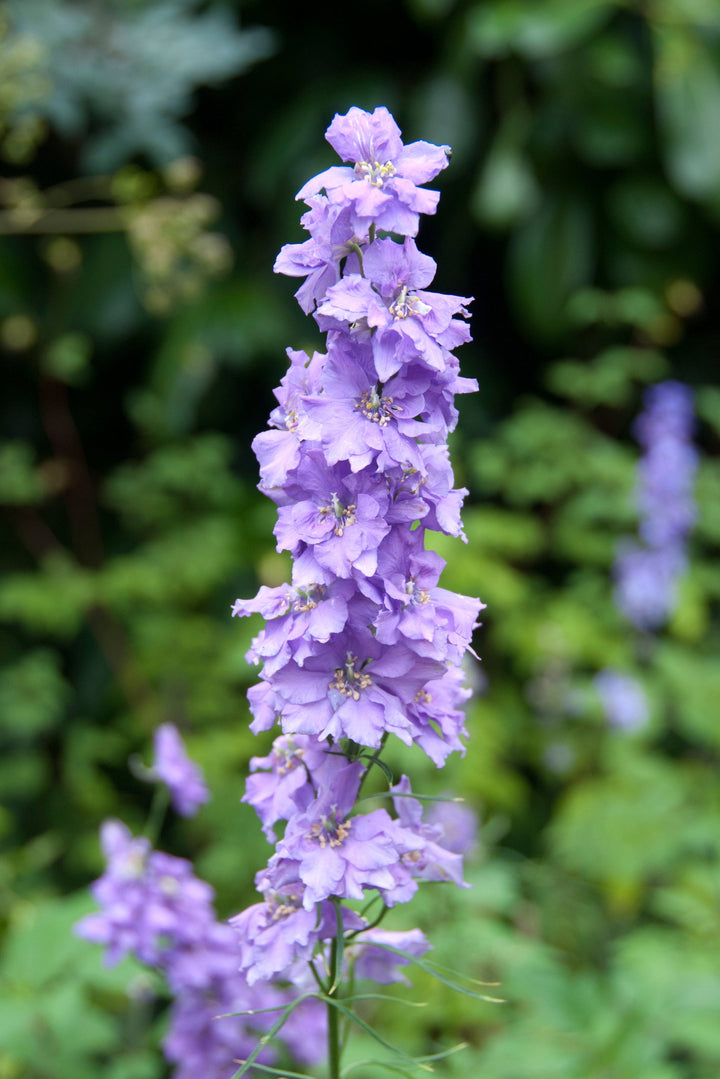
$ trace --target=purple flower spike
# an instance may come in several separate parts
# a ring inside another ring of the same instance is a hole
[[[264,756],[252,757],[243,801],[253,806],[274,852],[254,879],[260,900],[227,922],[216,921],[211,887],[195,876],[189,863],[157,851],[113,820],[101,829],[107,868],[92,890],[101,910],[78,923],[78,934],[104,945],[108,963],[131,954],[163,974],[174,999],[163,1047],[177,1079],[228,1079],[258,1046],[257,1067],[272,1071],[279,1054],[266,1036],[289,1005],[302,1001],[275,1035],[301,1067],[317,1065],[332,1032],[318,983],[329,993],[341,940],[345,973],[387,984],[407,981],[403,969],[431,947],[419,929],[399,932],[375,929],[345,901],[379,900],[386,908],[412,899],[420,881],[451,881],[462,888],[462,853],[471,841],[473,821],[437,812],[426,819],[406,777],[390,790],[393,807],[361,811],[360,789],[366,774],[389,774],[381,755],[389,735],[421,748],[438,768],[453,751],[464,753],[466,687],[463,666],[482,603],[440,587],[443,560],[431,550],[430,530],[461,537],[464,488],[456,489],[446,439],[457,423],[456,395],[475,391],[475,381],[461,376],[454,348],[470,340],[465,297],[428,292],[437,266],[414,243],[420,213],[434,213],[439,195],[422,187],[448,164],[448,148],[417,141],[405,146],[393,117],[382,106],[371,113],[355,108],[331,122],[326,136],[343,160],[303,186],[305,241],[283,246],[274,270],[302,280],[295,297],[327,335],[326,352],[292,351],[267,428],[253,440],[262,491],[277,506],[276,547],[292,555],[291,582],[262,586],[253,600],[237,599],[231,613],[265,619],[246,656],[262,666],[259,682],[248,691],[253,733],[275,730]],[[166,783],[177,811],[189,817],[208,797],[207,786],[172,723],[157,730],[152,777]],[[675,452],[675,473],[680,477],[683,454]]]
[[[170,723],[165,723],[156,729],[154,741],[155,758],[152,770],[156,778],[166,784],[170,792],[173,806],[180,815],[188,817],[193,816],[199,807],[209,800],[210,794],[199,766],[188,757],[182,740],[176,727]]]
[[[614,571],[616,582],[616,602],[628,619],[637,627],[649,631],[657,630],[671,616],[677,601],[677,583],[687,564],[686,544],[696,513],[692,491],[698,456],[691,440],[694,424],[692,391],[679,382],[667,381],[648,388],[644,396],[644,409],[635,422],[634,430],[644,452],[639,464],[636,498],[640,518],[639,529],[642,545],[626,540],[619,545]]]

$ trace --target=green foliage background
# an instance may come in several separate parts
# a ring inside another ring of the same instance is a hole
[[[466,757],[441,772],[395,748],[390,763],[428,793],[460,792],[482,817],[481,842],[467,869],[472,893],[432,885],[391,924],[424,926],[441,962],[493,983],[505,1004],[477,1004],[415,973],[410,997],[429,1006],[365,1015],[412,1052],[432,1053],[464,1040],[468,1048],[436,1066],[438,1075],[515,1079],[714,1079],[720,1065],[720,862],[718,602],[720,595],[720,390],[717,377],[720,232],[720,5],[717,0],[367,0],[360,10],[306,10],[288,2],[6,0],[0,4],[0,330],[4,379],[0,479],[4,534],[0,555],[0,1079],[156,1079],[166,1073],[157,1046],[163,1027],[162,988],[132,963],[109,972],[70,927],[92,905],[84,889],[101,869],[96,829],[107,815],[142,830],[151,792],[126,766],[134,753],[147,760],[154,726],[175,721],[212,785],[213,800],[194,821],[167,823],[160,845],[195,860],[227,916],[253,901],[253,875],[269,853],[252,812],[239,803],[249,756],[266,748],[248,733],[246,648],[257,627],[228,617],[233,599],[285,579],[288,564],[272,547],[273,508],[258,496],[250,441],[266,420],[288,347],[312,347],[318,337],[292,301],[292,283],[271,274],[280,244],[302,238],[293,193],[334,156],[321,137],[334,112],[386,103],[406,135],[454,146],[437,218],[426,223],[419,242],[438,262],[437,290],[474,295],[474,343],[461,356],[464,372],[480,379],[481,394],[464,402],[453,452],[458,480],[472,490],[466,512],[469,546],[439,540],[448,587],[480,596],[489,606],[476,645],[483,658]],[[610,573],[616,542],[637,526],[631,498],[638,452],[629,430],[645,385],[670,376],[696,388],[702,453],[691,567],[666,631],[641,640],[612,605]],[[635,733],[608,728],[591,683],[605,665],[639,677],[650,700],[651,720]],[[349,1046],[348,1064],[369,1056],[360,1036]]]

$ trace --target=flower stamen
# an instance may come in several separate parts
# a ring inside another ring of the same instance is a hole
[[[360,411],[365,418],[383,427],[387,425],[393,417],[393,413],[399,412],[401,408],[394,406],[392,397],[386,397],[378,392],[377,385],[370,390],[366,390],[362,393],[360,400],[356,402],[354,408]]]
[[[389,161],[382,164],[375,160],[371,161],[362,161],[355,164],[354,171],[356,176],[361,179],[366,179],[373,187],[382,187],[385,181],[396,175],[396,167]]]
[[[360,692],[372,685],[372,680],[368,674],[355,669],[359,658],[347,652],[345,665],[335,669],[333,680],[329,684],[329,688],[336,691],[342,695],[351,697],[354,701],[358,701],[360,697]]]
[[[343,535],[345,528],[355,523],[356,519],[356,504],[350,504],[346,507],[343,506],[337,494],[333,492],[330,505],[321,507],[320,514],[324,517],[328,514],[332,513],[335,519],[334,534],[340,537]]]

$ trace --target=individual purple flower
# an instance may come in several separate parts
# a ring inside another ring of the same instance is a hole
[[[358,591],[351,580],[336,579],[327,585],[318,579],[296,586],[282,586],[271,589],[263,585],[254,600],[237,600],[233,607],[233,614],[239,616],[262,613],[267,620],[266,627],[253,642],[247,657],[250,662],[264,662],[266,678],[293,658],[301,665],[307,657],[316,653],[333,635],[342,632],[350,615],[350,602]]]
[[[283,886],[283,890],[268,888],[263,902],[253,905],[231,919],[230,923],[237,933],[240,952],[240,967],[251,986],[257,981],[287,976],[292,967],[301,960],[309,961],[319,938],[317,913],[312,903],[308,910],[303,906],[304,884],[299,880]]]
[[[391,931],[375,928],[357,934],[347,951],[354,962],[355,977],[369,979],[380,984],[401,983],[407,985],[411,984],[409,980],[399,968],[410,965],[412,958],[421,958],[432,946],[420,929],[405,931]],[[405,955],[397,954],[404,951]]]
[[[327,463],[333,465],[346,460],[354,473],[375,462],[379,471],[409,462],[419,470],[422,464],[415,439],[440,437],[443,432],[442,424],[418,419],[425,409],[425,394],[429,388],[429,380],[417,370],[413,378],[399,376],[381,385],[374,370],[371,343],[356,342],[339,337],[331,349],[323,374],[322,393],[303,399],[309,435],[320,443]]]
[[[281,735],[274,740],[271,753],[265,758],[251,757],[250,767],[253,774],[247,778],[245,795],[242,800],[252,805],[262,821],[264,833],[270,842],[277,841],[273,826],[280,821],[286,821],[295,813],[305,808],[316,797],[318,790],[332,778],[333,773],[344,765],[346,758],[336,753],[332,753],[328,744],[306,735]]]
[[[292,661],[273,676],[270,701],[262,701],[266,708],[268,703],[281,720],[285,733],[311,734],[320,739],[349,738],[363,746],[378,747],[386,731],[394,733],[407,744],[412,742],[411,724],[407,714],[409,707],[428,680],[440,676],[444,667],[438,659],[421,657],[399,643],[392,649],[384,648],[368,630],[361,634],[358,627],[354,632],[349,629],[331,640],[323,650],[300,665]]]
[[[477,600],[437,587],[437,582],[445,563],[434,551],[424,551],[422,530],[416,529],[409,544],[394,532],[384,541],[379,554],[378,575],[382,576],[385,587],[384,605],[375,622],[376,637],[380,642],[390,645],[402,641],[420,655],[442,658],[459,664],[470,643],[481,605]]]
[[[462,738],[467,735],[465,724],[466,717],[463,707],[472,692],[466,685],[462,668],[449,667],[440,677],[429,681],[415,696],[408,710],[407,716],[411,726],[413,741],[438,767],[442,767],[451,752],[466,753]]]
[[[277,549],[299,554],[307,547],[311,547],[314,560],[337,576],[349,578],[355,570],[366,575],[373,575],[377,564],[377,547],[390,528],[386,520],[389,503],[387,487],[381,480],[363,473],[355,475],[344,465],[339,464],[331,468],[319,454],[307,452],[294,478],[285,488],[287,503],[279,507],[276,527]]]
[[[419,213],[435,213],[439,195],[434,191],[424,190],[418,186],[432,180],[448,163],[449,147],[438,147],[422,141],[403,145],[399,128],[386,108],[378,106],[372,114],[352,107],[345,116],[336,115],[326,133],[326,138],[343,161],[352,162],[354,167],[333,166],[309,181],[298,193],[297,198],[307,200],[325,188],[332,201],[351,207],[356,228],[364,232],[372,223],[380,230],[413,236],[417,233]]]
[[[359,326],[372,335],[371,339],[375,369],[379,379],[384,382],[398,372],[404,364],[415,360],[436,371],[443,372],[450,361],[450,350],[470,340],[467,324],[454,316],[467,317],[466,305],[471,298],[428,292],[419,287],[420,282],[429,283],[434,274],[434,262],[419,253],[412,240],[406,240],[403,248],[390,239],[375,241],[365,252],[364,262],[371,276],[349,274],[327,290],[324,300],[318,307],[316,317],[321,330],[342,330],[347,326]]]
[[[413,833],[424,842],[419,852],[415,852],[405,861],[410,865],[413,876],[426,880],[441,881],[451,881],[459,887],[470,887],[462,878],[462,855],[450,850],[441,843],[443,832],[442,827],[423,821],[422,803],[413,797],[408,777],[402,776],[399,783],[390,788],[398,818],[404,829]]]
[[[330,286],[338,281],[341,275],[340,265],[344,260],[346,271],[359,269],[357,250],[360,244],[367,240],[367,228],[362,236],[357,235],[351,208],[340,203],[331,203],[325,196],[315,195],[308,200],[311,209],[301,218],[302,224],[311,234],[309,239],[301,243],[284,245],[275,261],[274,272],[307,279],[294,295],[306,315],[311,312]]]
[[[259,981],[278,980],[291,981],[301,987],[308,970],[305,964],[312,959],[314,948],[321,942],[332,940],[337,934],[336,908],[327,900],[307,908],[302,904],[306,890],[304,883],[296,877],[297,863],[287,860],[276,861],[270,870],[262,870],[255,880],[264,897],[263,902],[256,903],[229,920],[236,935],[240,958],[239,966],[250,986]],[[341,911],[344,932],[359,931],[366,924],[362,918],[344,906]]]
[[[456,800],[438,802],[431,804],[426,815],[427,822],[430,826],[441,829],[441,841],[444,848],[458,854],[467,855],[473,852],[477,846],[478,824],[477,814],[468,806],[460,803]]]
[[[280,386],[274,392],[279,404],[270,414],[271,429],[258,434],[251,444],[260,464],[261,489],[272,498],[275,490],[281,490],[289,474],[299,465],[301,458],[300,444],[303,437],[303,410],[302,403],[304,395],[315,391],[319,388],[322,369],[325,362],[325,354],[314,353],[310,359],[304,352],[287,349],[291,365]]]
[[[176,727],[170,722],[159,725],[155,732],[154,741],[155,756],[152,768],[153,777],[164,783],[169,789],[174,809],[181,815],[187,817],[193,816],[199,807],[209,800],[210,794],[199,766],[188,757],[181,737]]]
[[[594,686],[600,698],[607,721],[613,726],[627,730],[635,730],[646,725],[649,715],[647,698],[640,682],[632,676],[606,667],[596,675],[593,681]]]
[[[305,886],[302,902],[306,911],[333,895],[362,900],[366,887],[391,892],[398,885],[398,871],[404,879],[412,876],[405,867],[405,860],[419,858],[425,844],[419,836],[403,828],[382,809],[352,817],[348,815],[354,804],[363,766],[358,763],[345,765],[305,811],[292,817],[268,867],[267,876],[271,882],[276,871],[286,872],[289,864],[297,866],[297,875]]]

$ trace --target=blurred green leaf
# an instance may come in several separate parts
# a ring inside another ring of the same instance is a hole
[[[36,649],[0,672],[0,711],[3,734],[17,740],[30,740],[56,724],[60,718],[70,694],[70,688],[60,673],[60,658],[57,653],[46,649]]]
[[[0,443],[0,502],[12,505],[24,505],[41,501],[45,493],[43,482],[35,466],[33,449],[27,444],[19,441]]]
[[[613,7],[612,0],[548,0],[540,6],[525,0],[491,0],[491,3],[477,4],[469,15],[469,31],[472,44],[483,57],[501,57],[511,50],[532,59],[542,58],[580,43],[611,14]]]
[[[89,363],[92,351],[92,342],[89,336],[83,333],[66,333],[57,338],[47,349],[43,361],[43,369],[47,374],[71,385],[79,385],[87,380],[89,373]]]
[[[668,172],[678,191],[685,195],[717,206],[720,187],[720,148],[715,137],[720,120],[720,70],[715,42],[680,25],[664,25],[654,28],[653,43],[655,51],[654,82],[658,116],[664,138],[663,147]]]
[[[539,189],[523,145],[527,139],[529,117],[525,110],[516,109],[505,118],[487,154],[470,203],[471,210],[480,224],[499,229],[505,229],[523,220],[533,212],[539,200]]]
[[[518,227],[511,241],[508,266],[508,284],[520,317],[526,326],[542,340],[552,340],[567,328],[567,302],[574,290],[587,283],[590,277],[594,246],[592,217],[588,205],[579,197],[574,195],[569,197],[548,199],[531,218]]]

